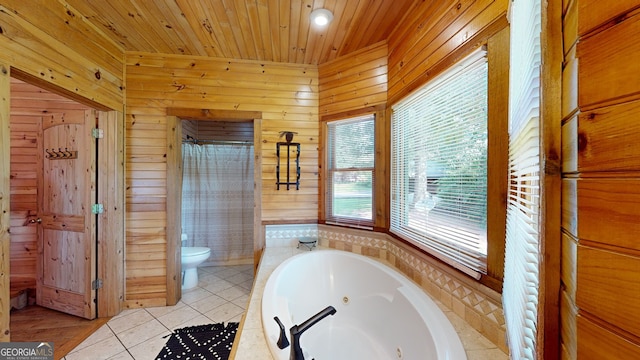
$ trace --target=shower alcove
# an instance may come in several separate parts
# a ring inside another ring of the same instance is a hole
[[[262,247],[255,239],[261,239],[260,211],[261,185],[261,153],[260,131],[262,114],[258,112],[184,109],[168,109],[167,125],[168,129],[167,170],[167,189],[177,189],[167,192],[167,255],[167,277],[168,299],[178,301],[181,295],[181,240],[183,232],[187,234],[187,246],[204,246],[212,248],[212,255],[203,265],[217,265],[252,264],[256,267]],[[226,160],[210,160],[220,162],[208,172],[225,172],[225,161],[230,172],[231,165],[237,168],[236,160],[240,152],[247,154],[251,145],[253,149],[243,161],[248,161],[247,168],[242,173],[229,174],[235,179],[226,178],[221,181],[245,182],[245,202],[240,210],[237,205],[230,205],[234,208],[228,211],[223,207],[217,207],[216,202],[225,202],[215,198],[206,199],[202,196],[217,197],[223,194],[215,194],[217,190],[209,184],[202,190],[194,190],[190,187],[187,193],[183,195],[183,172],[185,181],[190,181],[189,177],[192,173],[188,168],[199,167],[203,164],[192,166],[183,159],[183,152],[195,153],[217,151],[211,149],[216,146],[226,152]],[[218,225],[223,231],[232,214],[244,218],[229,237],[235,238],[236,244],[230,246],[216,228],[202,229],[197,222],[215,224],[215,220],[220,220]],[[196,198],[202,207],[200,215],[194,213],[194,208],[183,209],[183,196]],[[216,254],[216,252],[226,248],[230,249],[228,254]],[[201,198],[192,192],[203,191]],[[184,214],[190,217],[183,224]],[[197,227],[201,230],[194,230],[193,226]]]

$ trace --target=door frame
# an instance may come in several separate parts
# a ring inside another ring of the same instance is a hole
[[[254,210],[253,214],[254,250],[254,270],[257,266],[263,249],[262,239],[261,212],[262,182],[262,145],[261,141],[262,123],[262,112],[256,111],[236,111],[207,109],[167,108],[167,227],[166,231],[167,241],[167,262],[166,266],[167,282],[167,305],[174,305],[181,299],[181,244],[180,240],[181,234],[181,191],[169,191],[169,189],[182,189],[182,164],[181,153],[182,131],[181,120],[253,122],[254,135],[253,143],[254,147]]]
[[[10,196],[9,166],[10,162],[10,118],[11,76],[51,92],[68,98],[93,108],[97,111],[100,127],[104,132],[97,158],[99,180],[97,189],[98,193],[98,201],[104,205],[105,212],[97,217],[98,228],[97,237],[98,262],[97,277],[103,280],[103,288],[97,291],[97,305],[98,317],[110,317],[120,313],[124,299],[125,273],[124,264],[125,228],[125,193],[124,180],[125,172],[124,163],[125,149],[124,104],[122,109],[113,109],[14,68],[5,63],[0,63],[0,150],[3,155],[0,159],[0,220],[0,320],[0,341],[10,341],[10,271],[9,267],[10,251]]]
[[[124,111],[112,110],[106,111],[98,110],[98,127],[104,131],[104,138],[98,139],[99,143],[97,160],[98,194],[97,202],[103,204],[104,212],[98,215],[97,222],[98,229],[97,236],[97,277],[102,280],[102,288],[98,289],[97,298],[97,307],[98,317],[111,317],[119,314],[123,308],[123,304],[125,297],[125,128]]]

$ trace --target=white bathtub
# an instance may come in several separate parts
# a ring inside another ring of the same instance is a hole
[[[392,359],[421,360],[466,359],[465,351],[455,330],[444,314],[425,292],[404,276],[386,265],[364,256],[337,250],[320,250],[297,255],[288,259],[278,266],[267,280],[262,301],[262,321],[266,339],[275,360],[288,360],[291,346],[281,350],[276,346],[280,330],[274,319],[275,315],[282,321],[290,342],[289,329],[294,325],[299,325],[331,304],[337,311],[333,316],[327,316],[301,335],[300,342],[306,360],[357,360]]]

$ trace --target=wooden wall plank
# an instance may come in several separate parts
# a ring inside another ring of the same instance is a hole
[[[576,304],[582,313],[586,312],[598,318],[640,338],[640,280],[637,275],[640,271],[640,257],[592,247],[588,246],[579,246],[577,253],[577,283]]]
[[[578,314],[576,321],[577,325],[577,332],[576,336],[579,341],[576,351],[576,359],[610,360],[619,359],[637,359],[640,355],[640,345],[613,332],[599,324]]]
[[[577,55],[580,60],[578,88],[578,98],[579,106],[584,110],[607,102],[613,104],[640,98],[640,92],[637,84],[640,84],[640,61],[629,61],[629,59],[640,59],[640,40],[637,35],[640,31],[640,12],[622,22],[580,41],[577,46]]]
[[[578,108],[578,62],[576,58],[576,46],[572,46],[565,56],[564,61],[565,65],[562,72],[562,95],[563,99],[562,104],[562,119],[566,119],[574,115]]]
[[[565,173],[575,173],[578,169],[578,117],[575,116],[562,125],[562,171]]]
[[[204,121],[209,120],[214,121],[237,122],[242,122],[251,123],[253,118],[254,119],[262,117],[262,112],[253,111],[221,110],[186,108],[168,108],[166,111],[166,115],[171,116],[177,116],[183,119],[191,119],[199,121]]]
[[[577,147],[578,157],[578,168],[580,172],[595,171],[630,171],[640,169],[640,147],[628,145],[640,143],[640,124],[637,120],[640,115],[640,101],[633,101],[618,105],[600,108],[579,114],[577,135],[573,135],[578,139]]]
[[[640,250],[640,244],[637,240],[640,235],[640,209],[638,205],[640,201],[640,181],[636,179],[616,178],[612,179],[582,179],[577,182],[577,229],[577,236],[582,239],[625,248]]]
[[[253,122],[237,122],[215,121],[194,121],[197,130],[191,136],[200,141],[212,140],[216,141],[243,141],[253,143],[254,136]],[[183,130],[183,138],[185,138],[184,131],[186,121],[182,120]]]
[[[564,360],[577,359],[577,342],[574,340],[577,339],[577,326],[576,319],[578,310],[575,306],[575,298],[570,298],[566,291],[560,293],[560,315],[561,339],[560,339],[562,351],[562,355],[560,358]]]
[[[578,4],[577,14],[578,22],[578,33],[582,36],[602,25],[605,23],[610,22],[614,23],[623,19],[623,15],[627,13],[631,9],[638,8],[640,5],[636,0],[621,0],[613,2],[606,2],[595,0],[575,0]]]
[[[562,268],[561,279],[564,286],[564,292],[573,305],[575,304],[577,284],[577,269],[572,265],[577,264],[578,259],[577,255],[578,251],[578,245],[576,239],[567,234],[562,234]]]
[[[0,341],[5,342],[10,341],[10,232],[10,159],[8,155],[10,151],[10,72],[9,64],[0,60],[0,153],[6,154],[0,158]]]
[[[579,0],[573,0],[568,5],[569,7],[563,18],[563,33],[562,31],[565,55],[570,49],[574,48],[577,42],[578,38],[578,11],[575,11]]]

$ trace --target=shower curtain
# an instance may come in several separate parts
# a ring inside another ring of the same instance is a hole
[[[251,263],[253,259],[253,214],[254,208],[253,187],[253,146],[249,144],[201,144],[183,143],[182,148],[183,176],[182,201],[182,233],[187,235],[186,246],[210,247],[212,256],[203,264],[214,265],[222,265]]]

